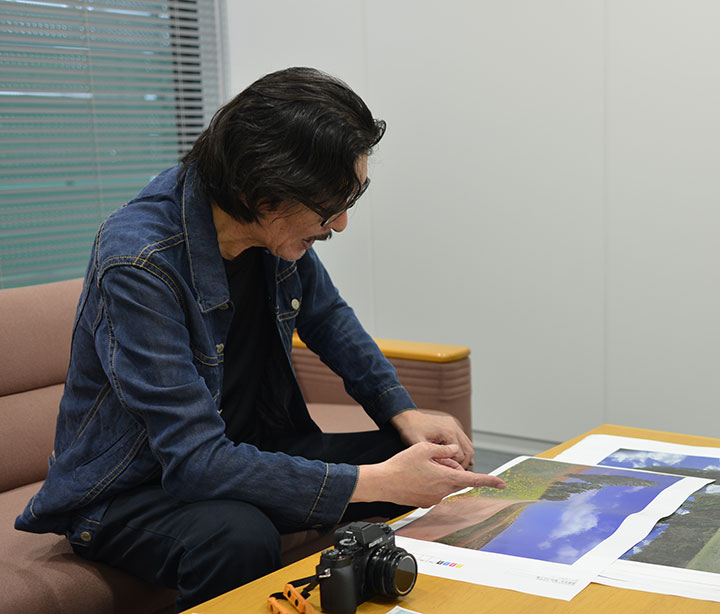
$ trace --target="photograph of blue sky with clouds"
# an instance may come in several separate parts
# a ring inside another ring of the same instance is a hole
[[[675,513],[659,522],[647,537],[624,555],[622,559],[708,572],[720,573],[720,484],[712,483],[690,496]],[[619,449],[598,464],[680,475],[685,475],[720,480],[720,457],[696,456],[671,453],[624,449]]]
[[[502,491],[486,488],[477,488],[447,498],[424,515],[398,530],[398,535],[472,549],[566,564],[571,564],[614,533],[627,516],[643,509],[663,490],[681,478],[675,476],[649,473],[609,467],[597,467],[530,458],[512,466],[499,475],[507,482],[507,488]]]

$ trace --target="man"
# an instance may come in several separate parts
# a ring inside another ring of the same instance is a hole
[[[472,444],[454,421],[419,413],[393,370],[334,287],[311,245],[346,229],[347,211],[368,187],[367,158],[386,128],[345,84],[316,70],[295,68],[264,76],[220,110],[180,166],[162,172],[127,205],[108,217],[96,237],[75,322],[70,363],[47,480],[15,523],[20,530],[64,533],[78,554],[128,571],[150,581],[179,589],[178,610],[183,610],[280,567],[280,533],[311,527],[326,527],[371,514],[394,515],[410,506],[430,506],[451,492],[467,486],[503,486],[501,479],[465,471],[472,463]],[[291,339],[294,330],[344,379],[347,389],[381,428],[373,433],[326,435],[311,421],[290,365]]]

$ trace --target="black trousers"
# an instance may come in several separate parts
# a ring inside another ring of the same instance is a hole
[[[238,500],[212,500],[188,503],[171,497],[157,484],[149,484],[117,496],[110,505],[90,546],[76,549],[79,555],[124,570],[149,582],[180,590],[175,607],[180,612],[277,569],[282,566],[280,534],[285,530],[274,525],[266,515],[253,505]],[[307,436],[267,441],[261,448],[333,463],[370,464],[385,460],[405,448],[394,428],[373,432],[332,434],[314,433]],[[390,518],[407,512],[409,508],[389,503],[350,503],[341,522],[378,516]]]

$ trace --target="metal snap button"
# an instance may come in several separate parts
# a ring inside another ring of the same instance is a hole
[[[91,541],[92,537],[91,533],[87,532],[88,531],[83,531],[80,535],[81,540],[86,543]]]
[[[297,298],[293,298],[291,302],[291,307],[295,310],[299,309],[300,306],[300,302]]]
[[[216,345],[216,350],[218,354],[222,353],[224,350],[224,344],[221,343]]]

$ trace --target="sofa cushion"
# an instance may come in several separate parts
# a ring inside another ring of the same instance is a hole
[[[76,614],[102,614],[128,613],[145,614],[174,611],[175,591],[154,587],[125,573],[102,564],[88,562],[73,552],[64,537],[52,534],[29,534],[13,529],[14,519],[41,484],[33,483],[2,494],[0,501],[0,591],[3,612],[31,613],[36,612],[66,612]]]
[[[48,457],[53,449],[54,433],[60,399],[63,391],[63,384],[50,386],[4,396],[0,398],[0,420],[2,420],[2,445],[0,445],[0,492],[12,489],[22,485],[44,479],[48,470]]]
[[[17,288],[4,289],[0,294],[0,312],[3,318],[3,324],[0,328],[0,374],[0,396],[64,382],[70,354],[70,343],[73,321],[82,286],[82,280],[77,279],[67,281]]]
[[[359,405],[355,404],[325,403],[307,403],[308,410],[312,418],[322,431],[327,433],[358,432],[377,430],[377,425]]]

